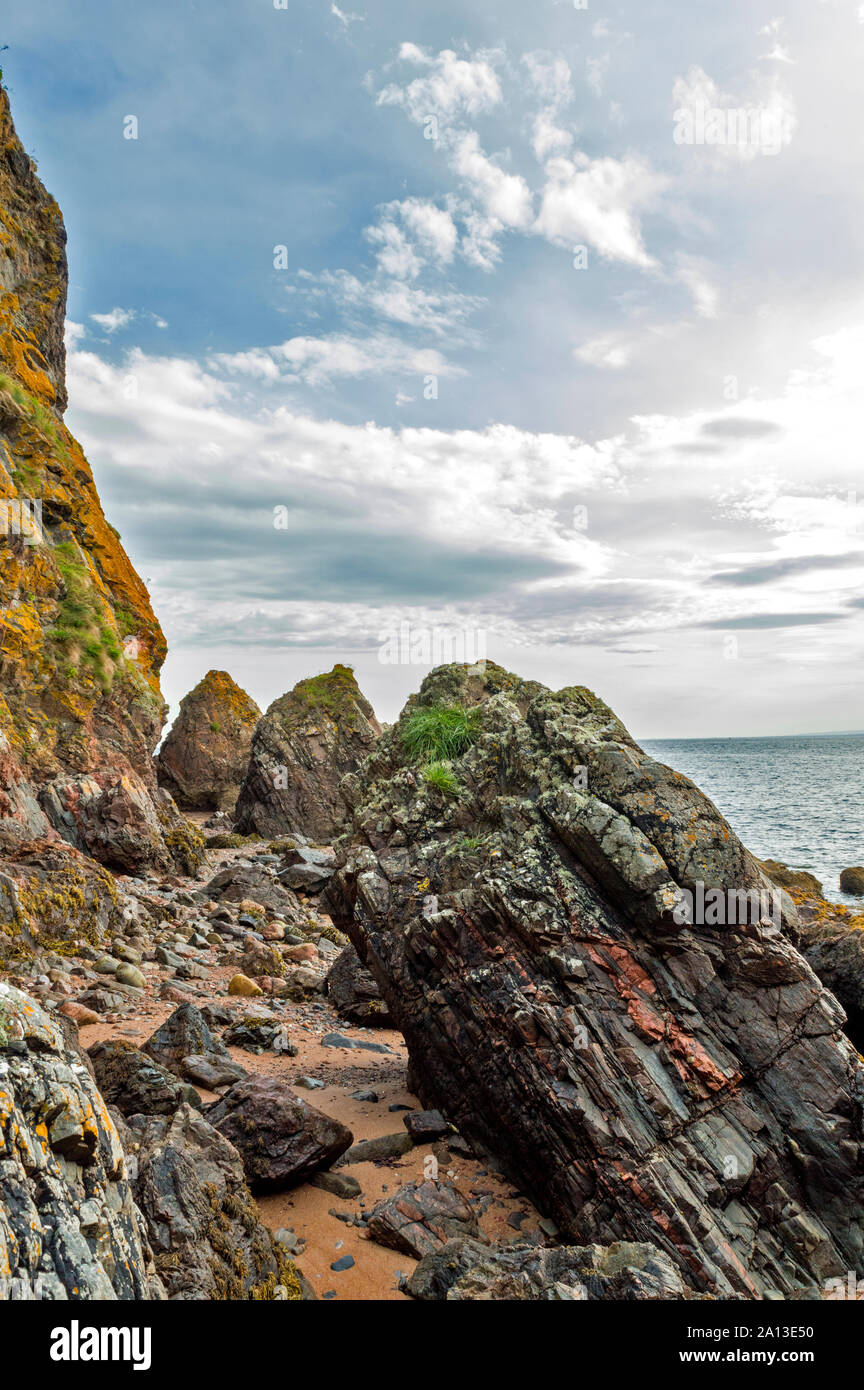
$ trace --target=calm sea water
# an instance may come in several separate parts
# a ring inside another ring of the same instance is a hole
[[[861,907],[861,901],[839,893],[839,874],[843,868],[864,864],[864,734],[830,736],[644,741],[640,744],[651,756],[690,777],[721,811],[746,846],[760,858],[775,858],[792,867],[810,870],[822,881],[827,898]]]

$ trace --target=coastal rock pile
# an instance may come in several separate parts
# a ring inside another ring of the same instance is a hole
[[[651,1243],[667,1255],[689,1288],[718,1295],[790,1294],[860,1265],[864,1248],[863,1065],[842,1032],[843,1012],[793,945],[798,917],[790,896],[774,886],[708,799],[686,778],[645,756],[607,705],[580,686],[552,692],[488,664],[484,675],[453,665],[433,671],[359,772],[341,785],[354,810],[326,905],[374,974],[410,1048],[412,1089],[512,1174],[574,1244]],[[725,920],[692,911],[712,889],[729,910]],[[756,916],[739,916],[742,893]]]

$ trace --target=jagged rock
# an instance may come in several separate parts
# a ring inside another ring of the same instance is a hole
[[[453,1132],[452,1127],[437,1110],[410,1111],[403,1116],[403,1122],[415,1145],[431,1142],[444,1137]]]
[[[63,337],[67,284],[66,235],[60,211],[41,183],[13,128],[6,91],[0,90],[0,203],[5,215],[0,296],[0,505],[3,511],[0,574],[0,851],[60,837],[116,865],[111,828],[119,814],[127,825],[134,819],[143,833],[136,850],[139,863],[165,858],[163,838],[140,806],[155,802],[156,783],[152,760],[165,712],[158,681],[167,648],[144,585],[128,560],[117,532],[106,522],[87,459],[62,420],[67,401]],[[81,799],[91,807],[79,816]]]
[[[266,1051],[275,1051],[283,1055],[296,1056],[299,1049],[288,1041],[285,1024],[275,1020],[250,1017],[236,1020],[228,1027],[223,1035],[223,1041],[227,1044],[260,1055]]]
[[[157,757],[158,782],[171,793],[179,807],[188,810],[233,811],[247,767],[253,732],[261,712],[252,698],[236,684],[227,672],[211,670],[181,702],[179,713]]]
[[[361,693],[350,668],[338,664],[330,672],[302,681],[270,706],[255,730],[247,774],[237,803],[237,829],[241,834],[255,831],[270,838],[296,831],[319,843],[327,843],[344,824],[347,811],[339,792],[340,778],[357,767],[379,738],[380,728],[371,706]]]
[[[864,867],[857,866],[844,869],[840,875],[840,887],[841,891],[852,896],[864,896]]]
[[[305,1298],[303,1277],[285,1257],[262,1224],[244,1178],[241,1160],[235,1148],[196,1110],[182,1105],[173,1116],[134,1116],[128,1122],[130,1139],[137,1147],[136,1199],[145,1218],[156,1265],[172,1298],[185,1300]]]
[[[783,888],[788,890],[794,895],[801,893],[822,895],[822,883],[818,880],[809,871],[792,869],[778,861],[770,860],[759,861],[762,868],[772,881]]]
[[[296,1186],[319,1169],[329,1167],[353,1142],[352,1132],[339,1122],[319,1112],[296,1096],[281,1083],[265,1076],[253,1076],[235,1086],[207,1112],[208,1119],[240,1152],[249,1186],[253,1192],[273,1192]]]
[[[88,1050],[102,1097],[125,1116],[136,1114],[173,1114],[181,1104],[189,1104],[200,1109],[201,1101],[192,1085],[183,1083],[172,1073],[131,1044],[120,1040],[105,1040],[93,1044]]]
[[[232,1060],[226,1047],[211,1031],[201,1012],[189,1001],[179,1006],[143,1045],[142,1051],[175,1075],[194,1081],[200,1072],[200,1062],[207,1059],[226,1079],[217,1084],[226,1084],[231,1077],[236,1080],[246,1076],[245,1070]],[[190,1072],[186,1065],[190,1058],[195,1059]]]
[[[363,1026],[394,1027],[394,1021],[375,979],[363,965],[354,947],[350,946],[344,949],[331,967],[326,978],[327,995],[339,1016],[349,1022]]]
[[[795,905],[782,888],[770,902],[778,920],[765,919],[759,898],[774,887],[713,805],[688,780],[644,755],[608,707],[582,687],[553,693],[487,664],[484,674],[454,665],[433,672],[357,775],[343,785],[355,811],[343,865],[325,895],[336,925],[349,933],[378,981],[410,1049],[412,1086],[426,1106],[440,1109],[476,1149],[492,1154],[574,1244],[645,1241],[665,1251],[690,1287],[719,1295],[787,1293],[859,1265],[864,1247],[863,1066],[842,1032],[843,1013],[791,942],[798,929]],[[702,885],[720,892],[733,920],[724,926],[687,922],[685,889],[696,903]],[[462,740],[442,779],[414,758],[432,756],[444,725]],[[752,892],[759,920],[744,922],[741,900],[724,894]]]
[[[278,870],[279,881],[291,889],[314,893],[320,891],[327,883],[332,876],[335,865],[335,856],[330,852],[301,846],[288,851],[283,859],[283,867]]]
[[[618,1242],[606,1247],[595,1245],[584,1247],[561,1246],[552,1248],[521,1244],[490,1246],[470,1239],[454,1239],[423,1257],[406,1284],[408,1292],[420,1300],[545,1301],[588,1301],[677,1300],[692,1297],[668,1256],[651,1244]]]
[[[6,984],[0,990],[0,1273],[0,1299],[102,1300],[163,1298],[164,1290],[154,1270],[140,1213],[135,1206],[120,1139],[82,1054],[68,1040],[61,1028],[33,999]]]
[[[367,1226],[370,1237],[379,1244],[396,1250],[418,1260],[456,1236],[479,1236],[475,1213],[463,1196],[451,1184],[429,1180],[404,1185],[394,1194],[380,1201],[369,1214]]]

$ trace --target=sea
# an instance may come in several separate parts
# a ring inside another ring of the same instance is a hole
[[[822,883],[826,898],[860,908],[864,901],[840,893],[839,878],[842,868],[864,865],[864,733],[832,735],[640,741],[640,745],[655,759],[688,776],[714,802],[747,848],[760,859],[773,858],[793,868],[810,870]]]

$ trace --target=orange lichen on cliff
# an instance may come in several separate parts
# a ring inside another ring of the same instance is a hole
[[[64,224],[56,201],[47,194],[15,132],[6,93],[0,87],[0,683],[5,697],[0,731],[10,752],[36,781],[69,767],[82,772],[106,767],[134,771],[153,785],[151,758],[165,714],[158,681],[167,646],[145,588],[103,512],[89,464],[61,418],[66,405],[64,329],[67,277]],[[110,756],[102,741],[110,728]]]

